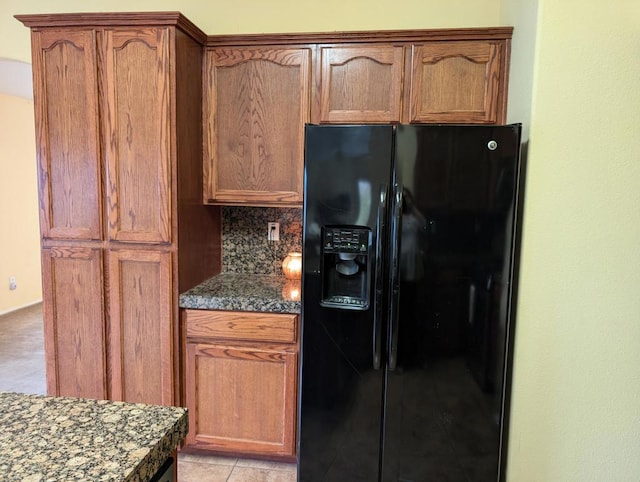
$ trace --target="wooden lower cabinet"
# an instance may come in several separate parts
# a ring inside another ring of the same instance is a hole
[[[107,397],[106,359],[105,340],[105,315],[102,282],[103,250],[99,248],[61,246],[42,249],[42,264],[47,391],[51,395],[102,399]]]
[[[46,247],[42,252],[47,393],[53,395],[170,405],[174,404],[175,377],[174,372],[174,321],[172,295],[172,255],[169,251],[146,249],[116,249],[109,251],[97,247],[69,246]]]
[[[298,339],[290,343],[261,342],[268,333],[268,327],[290,324],[293,332],[297,333],[298,315],[184,310],[183,315],[186,334],[185,388],[186,402],[190,415],[190,427],[185,446],[213,452],[283,458],[295,458],[297,414]],[[212,331],[220,333],[220,337],[203,337],[202,333],[207,331],[207,314],[211,315]],[[257,342],[242,326],[255,326]],[[245,340],[233,339],[239,326]],[[220,324],[226,315],[230,318],[228,325]],[[221,333],[225,325],[229,333]],[[273,335],[278,339],[282,331]]]
[[[133,249],[113,249],[108,254],[109,304],[110,309],[109,338],[111,376],[110,381],[110,394],[112,399],[136,403],[142,403],[172,405],[174,389],[173,325],[171,259],[171,253],[166,251]]]

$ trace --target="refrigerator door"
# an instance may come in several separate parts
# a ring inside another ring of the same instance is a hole
[[[494,481],[500,478],[504,365],[511,293],[514,207],[516,198],[520,135],[520,126],[424,126],[398,126],[395,145],[395,185],[402,193],[394,198],[400,201],[398,272],[399,283],[398,316],[389,326],[383,481]]]
[[[387,208],[392,156],[392,126],[318,126],[308,125],[306,129],[305,152],[305,195],[304,202],[301,373],[298,461],[298,481],[328,481],[369,482],[378,480],[380,469],[384,371],[381,366],[382,344],[384,271],[384,223]]]

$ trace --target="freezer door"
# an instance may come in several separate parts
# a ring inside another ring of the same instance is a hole
[[[400,215],[398,269],[399,283],[398,318],[390,327],[388,337],[387,392],[384,429],[383,481],[496,481],[500,476],[501,438],[504,429],[503,412],[504,362],[506,358],[512,280],[514,236],[514,212],[519,164],[519,130],[517,126],[398,126],[395,147],[395,184],[402,188]]]
[[[387,189],[390,181],[392,150],[392,126],[306,126],[303,249],[302,325],[298,465],[298,480],[305,482],[318,481],[370,482],[378,480],[380,472],[384,371],[381,366],[383,298],[377,291],[384,289],[383,245],[384,227],[380,223],[386,216]]]

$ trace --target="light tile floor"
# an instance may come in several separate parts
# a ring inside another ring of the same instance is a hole
[[[296,482],[296,469],[294,464],[244,459],[206,456],[180,453],[178,466],[179,482],[226,482]]]
[[[8,391],[44,394],[46,390],[42,304],[37,304],[20,310],[0,316],[0,391]],[[178,453],[178,482],[296,482],[296,464],[212,456]]]

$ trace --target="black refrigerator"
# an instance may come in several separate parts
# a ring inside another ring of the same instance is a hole
[[[512,340],[520,152],[520,124],[501,126],[467,125],[306,125],[305,132],[301,357],[298,433],[298,481],[378,481],[495,481],[504,478]]]

